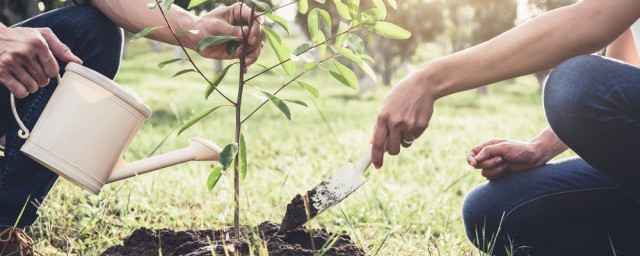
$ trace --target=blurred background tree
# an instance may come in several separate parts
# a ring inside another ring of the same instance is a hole
[[[371,66],[379,80],[373,82],[360,68],[355,68],[361,82],[361,87],[364,91],[374,89],[378,83],[388,87],[394,83],[393,79],[411,71],[410,63],[413,57],[428,43],[437,43],[442,50],[442,54],[456,52],[488,40],[513,27],[517,20],[524,21],[541,13],[575,3],[577,0],[405,0],[397,3],[397,11],[389,11],[388,19],[412,32],[413,36],[410,40],[396,40],[385,38],[370,39],[371,35],[366,32],[360,33],[365,49],[378,61]],[[0,0],[0,21],[6,25],[12,25],[35,15],[67,5],[72,4],[72,0]],[[219,6],[233,4],[237,0],[214,0],[195,9],[196,14],[214,9]],[[337,13],[331,0],[323,1],[309,1],[309,10],[320,6],[330,12]],[[294,22],[303,28],[307,28],[307,15],[298,13]],[[551,70],[547,70],[534,74],[541,86]],[[161,44],[150,41],[149,46],[156,51],[164,50]],[[222,61],[215,61],[213,73],[217,73],[222,67]],[[188,4],[189,0],[175,0],[175,4],[185,8]],[[370,1],[362,1],[361,8],[365,10],[372,7]],[[339,22],[334,19],[332,29],[335,35]],[[488,90],[484,87],[477,90],[479,95],[484,95]],[[281,5],[288,0],[274,0],[272,4]],[[127,41],[131,34],[126,34]],[[272,1],[264,1],[271,4]]]

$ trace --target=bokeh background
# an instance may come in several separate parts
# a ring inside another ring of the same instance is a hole
[[[337,82],[323,72],[316,72],[303,76],[301,80],[317,86],[321,98],[315,99],[299,87],[288,88],[283,95],[305,101],[310,107],[292,106],[292,120],[288,121],[274,106],[268,106],[245,123],[249,163],[248,177],[242,181],[242,222],[253,226],[264,221],[279,222],[289,201],[295,194],[305,192],[346,162],[357,160],[368,146],[378,110],[385,95],[397,81],[427,61],[483,42],[545,11],[572,4],[574,0],[399,0],[397,10],[389,9],[388,19],[412,32],[409,40],[393,40],[361,32],[367,52],[377,61],[372,65],[378,79],[374,81],[358,68],[352,67],[360,79],[357,92]],[[310,223],[310,227],[324,227],[332,231],[345,231],[371,255],[482,255],[466,238],[461,218],[461,206],[465,193],[485,180],[465,162],[466,153],[472,146],[496,137],[528,141],[547,125],[541,105],[541,89],[549,70],[461,93],[438,101],[433,119],[427,132],[409,148],[396,157],[388,157],[382,170],[369,169],[371,180],[351,197]],[[99,196],[93,196],[61,178],[40,209],[41,217],[30,230],[37,242],[36,247],[47,255],[96,255],[108,247],[119,243],[138,227],[181,229],[217,229],[231,225],[233,220],[232,175],[228,172],[213,190],[207,191],[206,180],[212,165],[205,163],[190,163],[108,185]],[[189,63],[178,63],[159,69],[156,63],[182,56],[178,48],[144,39],[126,44],[121,69],[115,81],[132,88],[154,109],[154,114],[143,126],[124,158],[133,160],[185,146],[191,136],[203,137],[224,145],[234,140],[234,113],[230,110],[218,111],[180,136],[174,130],[195,113],[222,103],[218,96],[205,101],[202,96],[206,85],[193,73],[171,78],[175,72],[188,67]],[[0,22],[9,25],[50,10],[73,4],[68,0],[0,0]],[[277,10],[292,24],[293,36],[287,36],[275,25],[291,49],[309,39],[306,29],[306,17],[292,6]],[[270,72],[252,81],[252,85],[271,90],[280,87],[279,78]],[[198,58],[195,62],[212,76],[231,61],[215,61]],[[220,87],[227,95],[234,95],[237,84],[237,70],[233,70]],[[262,99],[256,89],[244,92],[248,106],[256,106]],[[198,14],[235,1],[214,1],[192,11]],[[261,62],[275,64],[277,60],[272,50],[265,46]],[[329,1],[325,4],[310,0],[311,8],[316,5],[335,12]],[[277,7],[288,2],[274,0],[269,3]],[[186,7],[188,0],[176,0],[176,4]],[[253,67],[249,73],[257,73],[261,68]],[[558,157],[572,156],[571,151]]]

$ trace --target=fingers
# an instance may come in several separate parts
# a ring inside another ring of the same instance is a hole
[[[257,48],[256,48],[250,52],[247,56],[245,60],[246,60],[247,66],[251,66],[252,64],[256,62],[263,48],[263,43],[259,43]]]
[[[507,152],[507,147],[501,143],[493,145],[487,146],[481,149],[474,158],[478,163],[486,160],[491,158],[495,156],[504,156]]]
[[[388,135],[388,131],[387,124],[379,117],[374,131],[374,135],[372,141],[372,162],[377,170],[383,166],[383,161],[385,149],[385,143],[387,140]]]
[[[494,180],[500,177],[505,173],[509,166],[509,164],[507,163],[503,163],[492,169],[483,169],[481,173],[482,176],[489,180]]]
[[[16,98],[21,99],[26,98],[29,94],[29,93],[25,87],[15,78],[10,73],[6,72],[2,72],[1,74],[0,72],[0,82],[1,82],[13,93]]]
[[[20,66],[16,71],[12,72],[13,77],[15,77],[29,93],[35,93],[38,89],[39,87],[37,82],[31,76],[27,70],[25,70],[23,66]]]
[[[497,156],[495,157],[494,157],[484,161],[478,162],[476,166],[477,169],[492,169],[497,167],[502,164],[503,164],[504,160],[502,157],[498,156]]]
[[[49,84],[49,78],[46,76],[45,72],[40,64],[37,60],[35,56],[33,57],[28,58],[24,61],[24,65],[25,69],[36,82],[39,87],[43,87]]]
[[[51,30],[47,28],[42,28],[38,30],[40,30],[42,35],[46,41],[49,48],[54,55],[64,62],[74,62],[82,65],[82,60],[71,52],[70,48],[63,44]]]
[[[228,8],[232,8],[232,23],[236,23],[245,24],[249,22],[251,15],[251,8],[248,6],[242,3],[237,3],[232,5]]]

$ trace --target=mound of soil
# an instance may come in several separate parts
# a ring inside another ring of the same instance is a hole
[[[250,255],[252,249],[255,255],[261,255],[260,250],[266,247],[270,256],[308,256],[317,255],[326,249],[325,256],[365,256],[364,251],[351,243],[350,237],[345,234],[333,234],[323,229],[308,230],[304,227],[299,227],[279,234],[279,225],[269,222],[265,222],[253,228],[243,227],[241,239],[234,239],[234,228],[214,231],[208,230],[198,230],[176,231],[166,229],[154,230],[143,228],[135,230],[129,237],[124,239],[123,245],[113,246],[101,254],[104,256],[145,255],[154,256],[160,255],[169,256],[179,255],[189,256],[212,255],[212,250],[218,255],[225,255],[225,249],[230,256],[237,252],[241,255]],[[325,245],[333,243],[330,247]]]

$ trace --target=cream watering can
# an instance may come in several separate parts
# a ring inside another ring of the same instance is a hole
[[[219,161],[220,148],[212,142],[198,138],[192,138],[189,147],[130,163],[124,163],[122,155],[141,125],[153,112],[132,90],[120,86],[110,79],[90,69],[74,63],[69,63],[63,78],[58,77],[58,86],[31,132],[24,126],[17,114],[14,96],[11,94],[11,103],[14,116],[20,127],[19,136],[27,140],[20,150],[34,160],[65,178],[98,195],[105,184],[163,168],[190,161]]]

